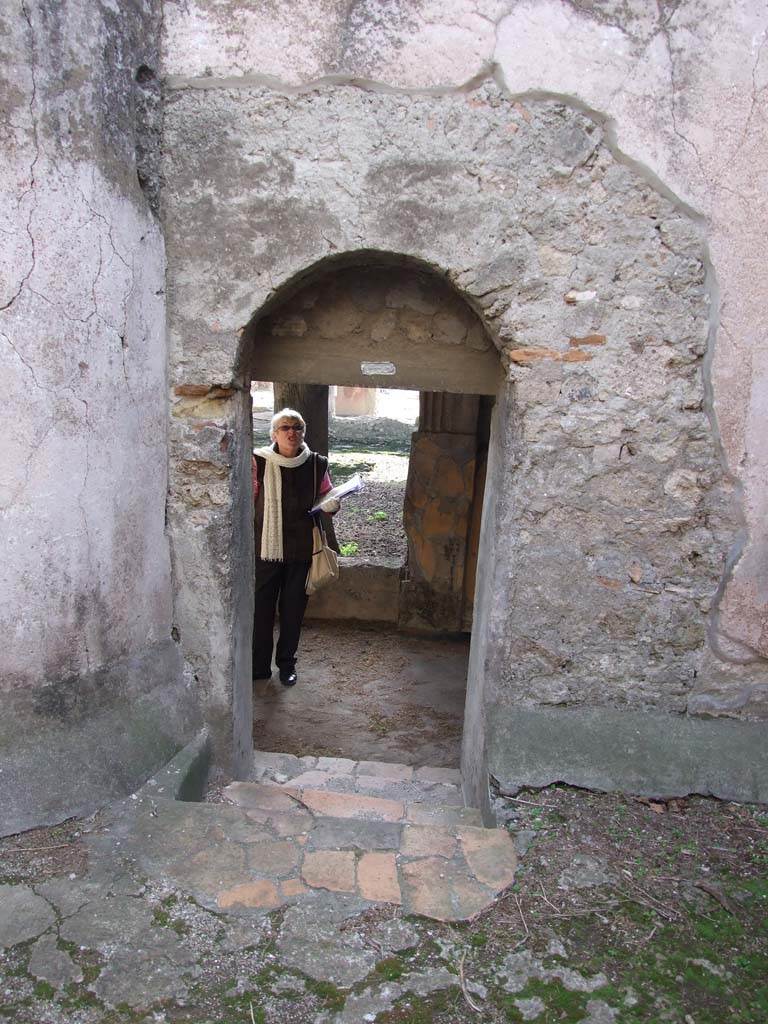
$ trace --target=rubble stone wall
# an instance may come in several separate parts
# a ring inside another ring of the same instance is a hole
[[[288,93],[254,83],[177,82],[166,115],[165,194],[173,373],[178,381],[220,381],[239,372],[259,377],[258,342],[245,327],[254,315],[343,256],[351,264],[378,252],[416,261],[444,276],[482,318],[500,353],[509,392],[490,443],[497,448],[493,491],[497,551],[492,562],[479,558],[478,585],[491,593],[483,623],[484,681],[470,695],[470,703],[510,705],[628,706],[684,713],[696,692],[708,684],[707,631],[715,628],[718,594],[738,522],[714,421],[706,377],[712,287],[704,227],[692,213],[621,158],[600,120],[556,99],[509,99],[492,81],[445,95],[414,95],[327,84]],[[231,598],[219,591],[224,618]]]

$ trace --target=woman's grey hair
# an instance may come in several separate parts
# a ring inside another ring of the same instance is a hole
[[[273,415],[270,422],[270,435],[275,432],[276,428],[284,421],[297,421],[303,429],[306,429],[306,423],[302,415],[296,410],[287,407],[280,410]]]

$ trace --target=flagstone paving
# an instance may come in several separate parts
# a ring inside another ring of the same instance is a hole
[[[249,814],[257,811],[259,823],[284,833],[292,814],[301,815],[303,829],[292,832],[292,842],[299,844],[296,851],[277,857],[270,871],[268,866],[272,853],[260,860],[261,872],[276,880],[292,865],[294,872],[284,877],[311,889],[355,895],[370,902],[389,902],[403,907],[404,911],[447,921],[467,920],[485,908],[513,881],[517,860],[511,837],[502,830],[482,828],[479,812],[463,806],[459,771],[333,758],[298,758],[288,755],[265,753],[255,754],[252,781],[233,783],[224,790],[223,797]],[[218,906],[233,906],[233,889],[217,895]],[[283,818],[276,822],[269,813],[278,812]]]
[[[512,841],[505,831],[482,828],[479,812],[462,806],[458,773],[443,769],[428,774],[407,766],[324,758],[292,758],[276,754],[255,755],[253,777],[262,781],[231,783],[223,792],[223,803],[194,804],[167,799],[146,790],[125,804],[108,830],[90,839],[102,862],[127,862],[151,878],[161,878],[193,895],[205,907],[233,912],[269,912],[319,891],[357,896],[368,903],[390,903],[410,912],[455,921],[469,918],[491,903],[513,879],[517,859]]]
[[[459,773],[444,769],[427,773],[409,766],[325,758],[292,758],[276,754],[256,755],[252,781],[231,783],[222,793],[223,803],[194,804],[165,799],[143,791],[132,803],[130,815],[119,814],[108,833],[92,838],[104,858],[129,859],[134,868],[192,894],[203,906],[232,913],[267,913],[324,892],[356,897],[367,904],[390,903],[410,912],[450,922],[468,919],[486,907],[513,881],[517,854],[506,831],[482,828],[479,811],[463,807]]]
[[[251,781],[230,783],[217,802],[194,803],[173,799],[172,771],[152,781],[136,794],[104,811],[99,827],[83,837],[90,855],[87,876],[45,880],[32,889],[25,885],[0,885],[0,951],[31,941],[27,968],[36,978],[58,992],[82,983],[105,1005],[142,1008],[164,999],[183,1000],[201,976],[201,966],[186,936],[186,922],[143,898],[147,888],[170,894],[168,906],[187,898],[187,914],[202,914],[198,928],[221,927],[222,949],[254,946],[271,913],[284,908],[276,945],[283,963],[309,977],[347,987],[366,977],[383,955],[413,941],[404,922],[393,919],[382,923],[382,934],[368,945],[344,923],[378,908],[449,922],[468,920],[490,905],[513,880],[517,861],[512,839],[505,830],[483,829],[478,810],[463,807],[458,771],[334,758],[294,758],[274,753],[255,756]],[[417,972],[392,988],[349,1005],[346,1020],[391,1003],[395,989],[434,990]],[[90,978],[70,953],[87,950],[104,961],[97,978]],[[456,981],[450,974],[437,987]]]

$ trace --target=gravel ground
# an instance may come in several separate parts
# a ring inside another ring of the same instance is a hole
[[[338,452],[331,453],[331,473],[334,484],[340,484],[355,473],[360,473],[364,483],[364,489],[346,499],[334,523],[340,545],[356,543],[359,550],[349,552],[367,558],[396,558],[405,563],[407,551],[406,537],[403,528],[403,504],[408,466],[407,455],[360,451]]]

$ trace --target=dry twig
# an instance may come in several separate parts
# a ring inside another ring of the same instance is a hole
[[[21,847],[17,847],[9,851],[13,853],[47,852],[52,850],[65,849],[69,849],[77,843],[74,841],[69,843],[45,846]]]
[[[638,947],[646,944],[651,940],[658,929],[658,924],[654,924],[654,925],[650,932],[642,939],[638,943]]]
[[[539,880],[539,885],[541,889],[542,896],[547,905],[551,907],[556,913],[559,912],[557,907],[551,902],[547,895],[542,882]]]
[[[470,1008],[477,1013],[481,1013],[483,1008],[474,1002],[468,991],[464,971],[464,964],[466,952],[463,952],[459,961],[459,975],[460,987],[465,1000]]]
[[[544,803],[536,802],[503,794],[502,795],[504,799],[513,802],[529,806],[547,808],[552,809],[553,805]]]
[[[737,916],[736,908],[730,899],[723,893],[721,889],[712,883],[706,880],[698,880],[693,882],[694,887],[700,889],[716,901],[727,911],[734,916]]]
[[[677,920],[680,916],[679,912],[669,907],[656,899],[639,887],[635,887],[633,894],[628,894],[614,885],[614,888],[625,902],[632,902],[650,909],[666,920],[671,921]]]
[[[521,921],[525,930],[525,934],[521,940],[514,946],[514,951],[526,942],[530,936],[530,932],[522,909],[521,902],[517,894],[518,893],[513,893],[515,901]]]

